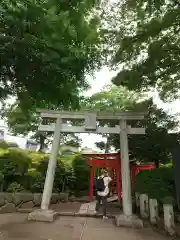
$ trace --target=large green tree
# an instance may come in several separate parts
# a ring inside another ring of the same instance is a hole
[[[113,67],[121,66],[120,70],[113,80],[116,85],[123,85],[132,90],[151,90],[155,88],[159,93],[161,98],[165,100],[171,100],[179,96],[180,78],[180,6],[179,1],[172,0],[168,1],[164,0],[126,0],[122,1],[117,1],[116,6],[106,16],[106,20],[108,23],[108,30],[106,34],[109,40],[109,44],[113,44],[112,47],[114,54],[112,63]]]
[[[44,102],[68,107],[70,104],[77,108],[79,98],[78,97],[79,91],[87,87],[87,83],[84,76],[89,73],[99,65],[100,61],[100,50],[101,36],[97,11],[94,11],[98,5],[99,0],[87,0],[83,1],[79,0],[72,1],[60,0],[24,0],[2,0],[0,3],[0,50],[1,54],[0,65],[0,99],[3,100],[10,96],[16,96],[26,108],[35,103],[45,104]]]
[[[3,113],[1,112],[8,125],[10,131],[15,135],[20,135],[26,137],[29,135],[30,138],[36,140],[40,147],[39,146],[39,151],[43,151],[50,142],[52,142],[53,134],[50,132],[42,132],[38,131],[38,127],[41,123],[41,119],[38,112],[36,112],[36,108],[33,106],[27,109],[21,108],[21,103],[20,105],[18,101],[13,104],[8,105],[7,104],[5,108],[3,108]],[[81,141],[75,134],[63,133],[65,134],[61,134],[61,139],[60,141],[61,145],[66,145],[74,147],[80,147]],[[44,120],[45,125],[46,124],[50,123],[49,120]],[[46,107],[48,108],[48,104]]]

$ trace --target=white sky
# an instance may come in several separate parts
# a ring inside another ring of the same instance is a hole
[[[104,86],[111,83],[111,81],[112,77],[116,74],[115,72],[111,72],[107,67],[105,67],[95,74],[95,79],[89,78],[88,80],[92,86],[90,90],[89,89],[85,95],[89,96],[95,93],[96,92],[100,91],[103,87]],[[157,94],[154,94],[154,102],[157,103],[158,106],[161,107],[166,110],[172,112],[170,113],[175,114],[180,113],[180,99],[179,99],[174,102],[170,104],[163,104],[158,98]],[[93,134],[80,134],[81,139],[82,137],[83,142],[82,147],[86,147],[94,149],[96,149],[95,144],[95,142],[101,141],[103,139],[101,136]],[[14,141],[18,143],[21,147],[22,143],[20,142],[24,142],[23,140],[21,141],[17,138],[14,138]],[[0,122],[0,126],[4,125],[3,121],[1,119]],[[13,141],[13,137],[11,135],[11,141]]]

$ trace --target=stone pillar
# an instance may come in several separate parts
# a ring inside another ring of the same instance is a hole
[[[149,199],[149,205],[150,217],[150,221],[152,224],[156,224],[158,215],[158,203],[156,199]]]
[[[137,191],[135,194],[136,206],[138,209],[140,206],[140,195]]]
[[[163,205],[164,215],[164,221],[165,229],[170,235],[174,235],[175,233],[174,215],[173,206],[172,204],[165,204]]]
[[[57,160],[57,154],[59,149],[60,139],[61,120],[59,117],[56,121],[55,128],[54,136],[52,146],[51,155],[49,161],[44,187],[42,199],[41,205],[41,209],[44,210],[48,210],[51,198],[53,187],[55,172]]]
[[[149,206],[148,195],[146,194],[140,194],[140,214],[142,218],[148,218],[149,214]]]
[[[127,127],[126,120],[120,120],[120,143],[121,161],[121,170],[122,188],[122,198],[123,208],[123,212],[125,216],[132,216],[132,204],[131,187],[130,168],[129,163],[129,159],[128,142]]]

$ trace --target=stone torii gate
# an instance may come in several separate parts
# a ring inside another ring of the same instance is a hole
[[[145,134],[145,128],[133,128],[127,124],[127,120],[143,120],[146,113],[128,112],[113,113],[97,112],[72,112],[48,110],[43,110],[38,110],[42,119],[46,119],[55,120],[54,123],[47,125],[43,125],[43,124],[39,126],[39,131],[48,132],[54,132],[51,154],[49,161],[43,193],[41,205],[41,209],[33,212],[29,214],[29,220],[49,221],[53,221],[54,217],[56,214],[55,212],[49,209],[53,186],[56,164],[57,155],[59,148],[60,137],[61,133],[103,133],[120,134],[121,167],[122,183],[122,192],[123,214],[122,216],[119,216],[120,225],[134,225],[134,219],[132,212],[131,186],[130,171],[129,162],[128,139],[128,134]],[[100,120],[113,120],[120,123],[113,127],[100,127],[96,122]],[[65,121],[78,120],[84,120],[84,125],[82,126],[72,125],[63,122]]]

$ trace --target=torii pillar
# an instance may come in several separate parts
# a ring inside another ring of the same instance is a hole
[[[121,169],[122,189],[122,196],[123,214],[120,215],[116,217],[116,224],[117,226],[130,227],[142,228],[143,227],[143,223],[141,219],[140,219],[135,215],[133,215],[132,208],[132,201],[131,186],[131,182],[130,165],[129,158],[128,137],[128,128],[126,120],[121,119],[120,122],[120,130],[121,128],[120,135],[120,144],[121,164]]]
[[[123,212],[125,216],[132,216],[132,204],[131,185],[130,170],[129,157],[128,142],[127,127],[126,120],[120,120],[120,129],[121,127],[120,136],[120,144],[121,162],[121,170],[122,188],[122,198],[123,208]]]

